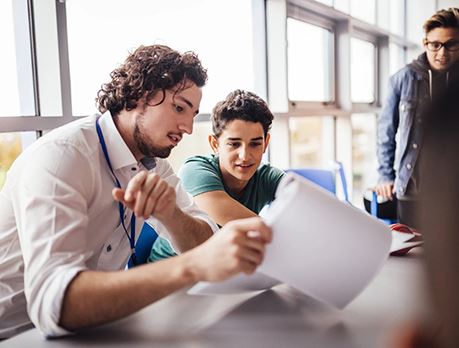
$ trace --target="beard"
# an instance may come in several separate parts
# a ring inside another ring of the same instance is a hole
[[[150,157],[167,158],[170,154],[173,148],[172,145],[165,147],[160,147],[153,144],[144,134],[141,130],[137,121],[134,130],[134,140],[137,147],[140,151],[145,157]]]

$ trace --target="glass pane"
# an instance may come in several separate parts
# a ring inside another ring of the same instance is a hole
[[[352,130],[352,146],[353,180],[353,194],[352,199],[354,206],[363,207],[363,195],[365,190],[375,185],[377,181],[377,168],[376,145],[376,140],[377,120],[375,114],[354,114],[351,116]]]
[[[289,121],[291,164],[292,168],[310,167],[323,168],[327,168],[334,159],[334,121],[332,116],[317,116],[309,117],[291,117]]]
[[[389,3],[390,4],[389,29],[392,32],[401,36],[405,35],[404,34],[403,32],[404,28],[404,1],[402,0],[390,0]]]
[[[351,38],[351,96],[352,102],[371,103],[374,101],[374,90],[375,56],[375,46],[370,42],[354,38]]]
[[[169,1],[151,0],[66,0],[69,43],[69,53],[72,88],[73,115],[84,115],[95,111],[94,99],[101,85],[109,79],[109,73],[120,63],[124,61],[128,53],[140,45],[165,44],[180,51],[193,50],[198,54],[209,73],[209,81],[203,92],[203,99],[200,108],[201,112],[210,112],[216,100],[221,100],[232,90],[237,88],[255,91],[254,71],[252,2],[244,0],[221,1],[207,0],[173,0]]]
[[[349,0],[335,0],[334,3],[334,7],[338,10],[345,13],[349,13],[349,9],[350,5]]]
[[[398,71],[400,69],[405,65],[404,62],[404,49],[398,45],[394,43],[390,43],[389,46],[389,71],[391,75]]]
[[[29,82],[25,75],[29,72],[30,66],[30,55],[21,51],[24,44],[29,44],[23,42],[24,39],[22,35],[24,31],[27,32],[27,25],[24,25],[19,14],[23,8],[25,17],[27,12],[27,7],[22,8],[19,2],[15,3],[16,9],[16,16],[13,10],[13,0],[1,0],[0,5],[0,46],[2,49],[0,56],[0,66],[4,67],[2,71],[0,87],[0,94],[3,101],[8,101],[0,103],[0,116],[18,116],[30,110],[21,110],[21,97],[27,99],[29,95],[26,93],[19,94],[20,82],[24,84]],[[19,51],[21,53],[18,57]]]
[[[375,8],[376,4],[375,5],[375,0],[352,0],[351,3],[351,14],[352,16],[360,19],[369,23],[375,23],[375,18],[376,12]]]
[[[331,6],[333,5],[333,0],[315,0],[318,2]]]
[[[205,121],[203,122],[195,122],[193,128],[193,133],[190,135],[185,135],[179,145],[175,148],[173,150],[168,160],[171,164],[173,168],[176,173],[187,158],[194,155],[207,155],[213,152],[209,144],[208,139],[208,135],[212,134],[212,127],[210,121]]]
[[[23,132],[21,133],[0,133],[0,188],[2,188],[6,178],[6,174],[12,164],[19,154],[29,145],[36,139],[36,132]]]
[[[315,101],[329,101],[332,99],[330,89],[331,77],[331,54],[330,50],[333,37],[331,32],[320,27],[290,18],[287,18],[287,25],[288,53],[288,92],[290,100]]]
[[[390,1],[378,1],[377,6],[377,25],[382,28],[388,31],[390,30],[390,15],[391,17],[390,10]]]

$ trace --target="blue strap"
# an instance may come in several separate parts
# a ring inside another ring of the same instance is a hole
[[[378,213],[377,195],[375,191],[373,191],[372,194],[371,207],[370,212],[371,210],[371,215],[377,217]]]
[[[124,205],[119,201],[118,204],[120,219],[122,225],[130,244],[131,252],[130,263],[131,261],[133,265],[137,265],[137,260],[135,252],[135,227],[136,219],[134,213],[132,213],[130,224],[130,236],[125,225],[124,220],[124,216],[125,210]],[[114,172],[110,161],[106,145],[102,131],[99,124],[99,118],[97,118],[96,123],[96,128],[100,144],[107,164],[114,178],[116,187],[121,189],[121,185]]]
[[[341,179],[344,196],[346,202],[350,202],[349,199],[348,193],[347,184],[344,171],[343,166],[341,162],[336,162],[338,163],[340,179]]]

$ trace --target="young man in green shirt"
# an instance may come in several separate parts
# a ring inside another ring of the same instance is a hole
[[[208,140],[214,154],[207,156],[194,156],[186,160],[179,172],[180,177],[185,188],[193,197],[199,208],[204,211],[216,222],[221,226],[232,220],[248,217],[256,216],[266,204],[270,203],[274,198],[275,192],[284,172],[267,164],[260,165],[270,139],[269,130],[273,120],[273,115],[265,102],[259,97],[251,92],[240,90],[235,90],[228,95],[226,99],[216,104],[212,113],[212,122],[213,134],[209,135]],[[176,255],[169,242],[165,239],[159,237],[154,244],[149,258],[151,262]]]

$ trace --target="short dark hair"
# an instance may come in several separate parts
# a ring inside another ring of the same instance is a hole
[[[423,28],[426,34],[436,28],[451,28],[459,30],[459,8],[449,8],[448,10],[444,9],[438,11],[432,16],[424,23]]]
[[[251,92],[238,89],[229,94],[224,100],[217,103],[213,109],[211,119],[213,132],[216,137],[219,137],[225,128],[227,124],[234,120],[240,120],[261,123],[266,138],[274,117],[267,104],[262,98]]]
[[[147,101],[155,95],[158,91],[162,91],[165,96],[165,91],[179,85],[178,91],[185,88],[186,82],[190,81],[201,87],[205,85],[207,78],[207,71],[203,68],[199,59],[195,53],[189,52],[181,53],[163,45],[152,45],[150,46],[141,46],[128,56],[123,64],[110,73],[111,81],[102,85],[97,94],[96,102],[98,110],[102,113],[110,111],[113,117],[125,109],[128,111],[136,108],[139,100],[145,96]]]

